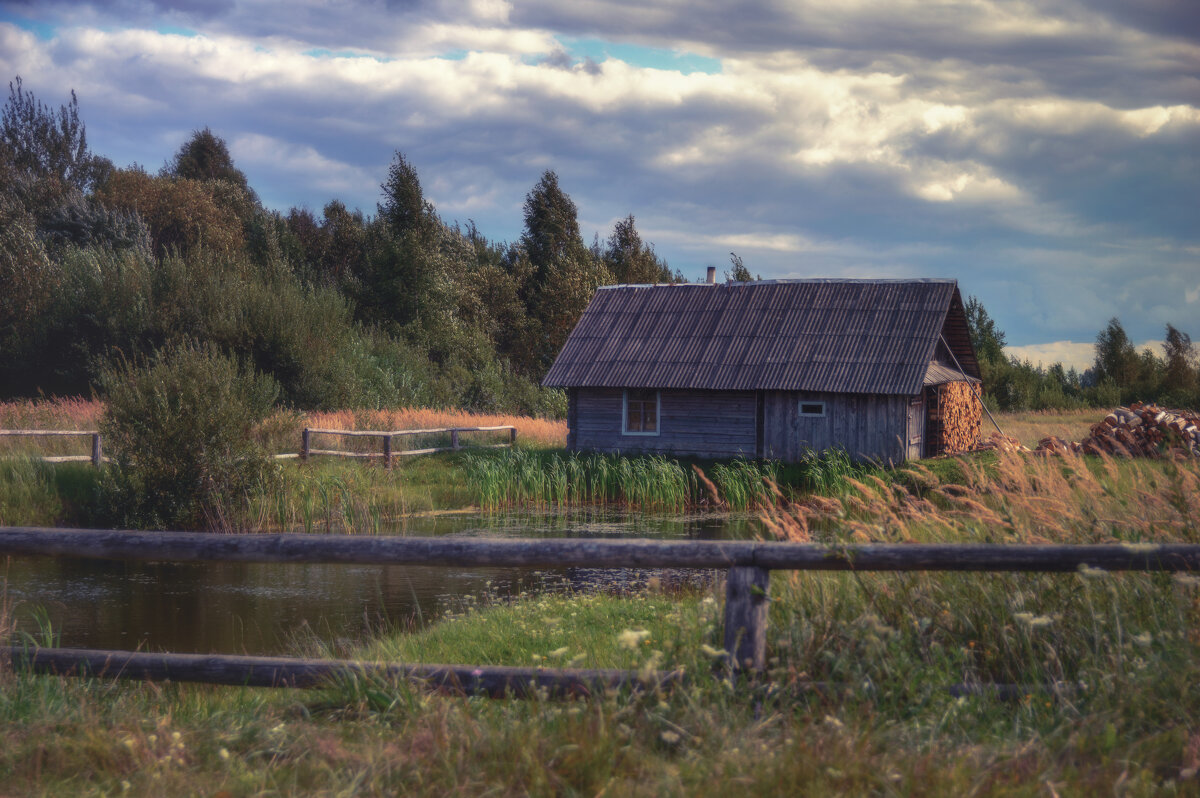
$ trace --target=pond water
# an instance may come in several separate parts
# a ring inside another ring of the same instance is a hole
[[[471,597],[506,597],[520,592],[554,589],[629,589],[645,581],[649,573],[582,569],[462,568],[320,564],[152,563],[48,557],[9,558],[0,577],[19,630],[32,635],[40,644],[47,627],[63,647],[208,653],[294,654],[298,641],[315,638],[339,648],[383,627],[420,626]],[[662,517],[643,515],[512,515],[444,514],[405,519],[402,534],[514,537],[628,537],[672,539],[709,539],[745,537],[756,525],[750,518],[713,515]],[[703,579],[707,576],[681,573],[665,575],[675,580]]]

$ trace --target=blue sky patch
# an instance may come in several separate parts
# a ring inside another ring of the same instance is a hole
[[[303,51],[303,55],[318,58],[336,58],[369,59],[382,63],[386,63],[394,60],[394,59],[367,53],[349,50],[331,50],[324,48],[314,48],[309,50]]]
[[[56,33],[56,26],[48,21],[29,19],[0,8],[0,22],[9,23],[21,29],[32,33],[38,38],[45,41],[52,39]]]
[[[578,59],[590,58],[599,63],[611,57],[637,67],[676,71],[686,75],[693,73],[718,74],[722,71],[721,60],[690,53],[624,43],[612,42],[600,39],[559,36],[555,38],[567,53]]]

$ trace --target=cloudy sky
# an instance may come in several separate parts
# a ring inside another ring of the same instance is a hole
[[[965,294],[980,297],[1018,352],[1037,360],[1089,363],[1095,333],[1116,315],[1137,342],[1159,339],[1168,321],[1200,339],[1200,8],[1194,0],[992,2],[988,0],[758,0],[733,4],[722,0],[336,0],[115,0],[92,3],[0,0],[0,72],[56,106],[77,90],[92,149],[122,165],[136,161],[155,171],[196,128],[208,126],[227,140],[237,163],[268,206],[321,208],[333,197],[372,213],[392,154],[400,149],[418,169],[429,197],[446,220],[474,220],[488,237],[512,240],[521,234],[523,197],[548,167],[577,204],[585,235],[607,236],[616,220],[630,213],[671,266],[698,280],[707,264],[727,269],[731,250],[763,277],[954,277]]]

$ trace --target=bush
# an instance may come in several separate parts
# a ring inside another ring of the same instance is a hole
[[[222,528],[232,506],[270,476],[272,463],[252,435],[253,428],[270,412],[279,389],[273,379],[257,373],[211,346],[187,342],[166,348],[144,362],[119,361],[102,372],[101,383],[107,395],[107,410],[100,426],[109,453],[115,460],[107,484],[114,521],[122,524],[176,528]]]

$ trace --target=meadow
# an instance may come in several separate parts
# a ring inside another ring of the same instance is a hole
[[[473,597],[424,629],[390,627],[334,650],[313,639],[296,640],[295,653],[395,661],[630,668],[644,672],[644,689],[571,700],[497,700],[436,695],[410,684],[348,678],[314,691],[114,683],[33,676],[6,668],[0,676],[0,778],[7,794],[217,794],[719,795],[735,788],[765,794],[985,795],[1200,794],[1200,656],[1200,575],[1120,574],[1086,570],[1068,574],[776,573],[772,575],[767,675],[732,679],[720,660],[720,587],[678,588],[652,580],[634,592]],[[840,474],[837,488],[776,498],[763,509],[762,537],[798,541],[1149,543],[1159,541],[1200,543],[1200,465],[1193,461],[1142,461],[990,453],[915,464],[899,473]],[[667,668],[686,672],[686,686],[660,690],[651,674]],[[359,464],[340,464],[374,476],[388,472]],[[996,683],[1013,686],[1006,697],[984,688]]]

